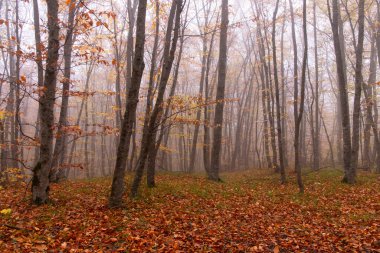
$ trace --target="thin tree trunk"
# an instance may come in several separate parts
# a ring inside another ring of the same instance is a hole
[[[80,122],[85,105],[87,97],[89,90],[89,85],[92,72],[94,68],[95,64],[94,62],[90,62],[89,67],[87,71],[86,77],[85,88],[85,96],[82,97],[82,99],[78,115],[75,125],[79,127],[80,126]],[[76,137],[73,141],[69,155],[69,159],[68,163],[69,167],[72,162],[74,152],[76,145],[76,139],[77,141]],[[69,171],[68,172],[69,169],[63,174],[67,175]]]
[[[115,83],[116,95],[116,106],[115,110],[116,122],[116,127],[120,128],[121,126],[122,116],[122,112],[121,107],[122,109],[121,94],[121,70],[120,66],[121,60],[121,56],[119,50],[119,44],[117,26],[117,22],[116,17],[113,17],[114,40],[114,47],[115,61],[114,63],[116,75]],[[112,10],[113,12],[113,1],[111,0],[111,4]],[[128,42],[128,47],[129,45],[129,40]]]
[[[304,191],[304,186],[302,180],[301,170],[300,151],[299,147],[300,143],[300,129],[302,121],[304,109],[305,92],[306,74],[307,63],[308,55],[308,45],[307,34],[306,11],[306,0],[303,0],[303,27],[304,45],[304,49],[302,65],[301,84],[301,92],[299,106],[299,111],[295,108],[295,137],[294,141],[295,163],[295,169],[297,176],[297,182],[300,192],[303,193]],[[298,84],[295,88],[295,97],[297,101],[295,104],[298,103]],[[297,108],[297,106],[294,107]]]
[[[34,32],[35,37],[36,55],[36,59],[35,59],[37,66],[37,83],[38,87],[42,87],[43,85],[43,73],[42,52],[41,36],[40,27],[40,18],[39,11],[38,0],[33,0],[33,17],[35,33]],[[38,110],[36,122],[35,140],[40,138],[40,119],[39,110]],[[39,151],[38,147],[36,147],[34,156],[35,162],[37,162],[39,158]]]
[[[277,14],[278,10],[279,0],[277,0],[272,22],[272,38],[273,60],[274,71],[275,93],[276,105],[277,127],[277,136],[279,151],[279,159],[280,163],[279,170],[281,174],[281,182],[283,185],[286,181],[285,171],[284,158],[283,139],[282,135],[281,116],[280,95],[277,64],[276,43],[276,22]]]
[[[211,66],[212,58],[212,53],[214,42],[215,34],[215,30],[212,34],[208,51],[207,56],[206,68],[205,79],[204,100],[206,105],[204,107],[204,127],[203,150],[203,160],[204,168],[207,174],[211,173],[210,172],[210,145],[211,141],[210,140],[210,120],[209,105],[208,107],[210,93],[209,82],[210,79],[209,76]],[[219,17],[220,16],[218,16],[217,21]]]
[[[17,80],[16,79],[16,69],[15,71],[16,65],[14,55],[15,48],[14,47],[14,42],[11,38],[10,26],[7,24],[6,29],[9,55],[8,53],[9,61],[9,71],[8,75],[9,83],[9,93],[6,106],[6,110],[10,115],[7,119],[5,129],[6,134],[10,133],[10,144],[8,148],[6,159],[10,159],[10,164],[13,168],[17,168],[17,164],[15,131],[16,126],[15,117],[15,92]],[[9,5],[8,0],[6,2],[6,13],[5,17],[7,23],[10,23],[8,11],[9,9]]]
[[[287,102],[286,104],[285,87],[285,79],[284,58],[284,44],[285,22],[283,22],[281,37],[281,129],[283,134],[282,135],[283,141],[282,139],[283,149],[284,169],[288,167],[287,148],[287,144],[286,146],[287,141],[286,120],[286,108]]]
[[[184,41],[185,41],[184,37],[185,27],[183,27],[181,36],[180,41],[179,53],[178,53],[176,66],[174,72],[174,76],[172,86],[170,90],[169,97],[167,101],[166,109],[164,113],[164,117],[161,123],[161,127],[159,136],[157,142],[154,147],[153,145],[149,149],[147,168],[147,184],[149,188],[155,186],[155,171],[158,151],[165,133],[165,125],[168,118],[172,101],[178,82],[179,70],[183,52]],[[170,125],[167,130],[167,137],[169,137],[170,129]],[[186,23],[188,13],[186,13],[184,23]],[[166,140],[166,146],[167,144],[167,138]]]
[[[356,172],[358,164],[359,149],[360,129],[360,109],[361,97],[363,78],[362,74],[363,58],[364,36],[364,30],[365,0],[359,0],[358,7],[358,36],[356,50],[355,54],[356,58],[355,73],[355,92],[354,99],[353,116],[352,139],[351,158],[351,162],[350,175],[347,175],[345,181],[348,183],[355,183]]]
[[[227,40],[228,22],[229,24],[228,15],[228,0],[222,0],[221,28],[220,33],[219,57],[218,68],[218,82],[216,95],[216,99],[217,103],[215,107],[214,125],[213,138],[212,150],[211,155],[211,163],[210,172],[208,176],[210,180],[216,181],[220,180],[219,176],[221,147],[222,141],[222,134],[223,116],[225,93],[225,87],[227,67]]]
[[[62,98],[60,114],[59,118],[56,142],[55,144],[52,161],[51,176],[50,180],[56,182],[62,179],[64,175],[63,170],[59,168],[60,163],[58,162],[63,155],[65,147],[65,137],[64,128],[67,124],[67,120],[69,100],[69,96],[71,80],[71,71],[72,55],[72,51],[74,40],[73,34],[74,32],[74,23],[77,9],[76,0],[72,0],[70,3],[69,10],[68,25],[64,47],[64,52],[63,56],[64,64],[64,76],[62,94]]]
[[[149,126],[146,134],[142,138],[140,154],[136,171],[131,190],[131,196],[136,197],[139,185],[140,185],[149,151],[150,142],[155,142],[157,133],[157,128],[162,116],[162,109],[164,95],[174,60],[177,43],[179,37],[180,19],[182,8],[182,0],[173,1],[169,16],[163,56],[163,62],[161,79],[158,88],[158,92],[156,102],[149,120]],[[174,24],[174,33],[172,39],[173,22]],[[173,40],[171,44],[171,39]]]
[[[144,67],[145,28],[147,4],[147,0],[139,0],[136,30],[136,42],[133,63],[133,69],[129,92],[126,104],[126,108],[121,129],[120,138],[118,146],[116,163],[115,168],[109,201],[110,206],[120,206],[122,202],[122,199],[125,189],[124,179],[130,140],[136,116],[136,110],[138,102],[139,93]]]
[[[193,137],[191,150],[189,164],[188,172],[190,172],[190,173],[194,171],[194,166],[196,153],[196,149],[198,140],[198,136],[199,132],[201,115],[201,109],[197,110],[196,118],[196,122]],[[199,87],[199,100],[202,101],[204,85],[206,68],[207,58],[207,38],[204,36],[202,39],[203,48],[202,53],[202,58],[201,75]]]
[[[313,126],[314,130],[313,143],[313,169],[315,170],[319,169],[320,165],[320,130],[319,99],[319,65],[317,35],[317,29],[316,6],[316,0],[314,0],[313,5],[313,10],[314,42],[314,47],[315,81],[315,93],[314,97],[315,111],[315,121]]]
[[[143,131],[143,135],[147,134],[150,115],[152,108],[153,101],[154,79],[156,74],[157,76],[156,65],[157,55],[159,35],[159,31],[160,19],[159,20],[160,5],[158,0],[156,0],[155,6],[156,10],[155,26],[156,26],[154,42],[152,53],[151,67],[149,80],[149,84],[147,96],[146,108],[144,122]],[[148,161],[147,174],[147,183],[148,187],[154,187],[155,185],[154,175],[155,173],[154,163],[155,162],[151,161],[150,165]],[[155,142],[152,141],[150,148],[150,152],[155,152]],[[154,158],[150,158],[149,160],[155,160],[155,155]]]
[[[343,137],[343,158],[345,175],[344,180],[350,183],[354,183],[355,179],[351,172],[351,131],[349,113],[349,109],[347,88],[347,84],[343,58],[344,57],[343,52],[342,42],[340,37],[340,33],[338,24],[340,19],[340,13],[339,9],[338,0],[332,0],[332,15],[329,8],[329,12],[330,20],[332,28],[334,45],[338,78],[338,82],[340,102],[341,116],[341,121]]]
[[[126,66],[126,96],[128,99],[128,93],[131,88],[132,84],[133,64],[133,58],[134,36],[133,38],[136,22],[136,12],[139,0],[131,0],[127,0],[128,16],[128,20],[129,28],[127,38],[127,50],[126,55],[127,53]],[[132,170],[136,156],[137,145],[136,142],[136,119],[134,118],[132,129],[132,145],[131,156],[129,165],[129,169]],[[137,33],[137,27],[136,29],[136,35]],[[136,41],[137,44],[137,38]]]
[[[364,130],[363,157],[362,155],[363,163],[363,168],[369,171],[371,167],[371,156],[370,152],[371,134],[370,135],[371,129],[371,124],[373,117],[371,120],[372,114],[373,103],[372,98],[373,94],[372,93],[372,88],[368,85],[373,85],[376,81],[376,67],[377,63],[376,58],[375,36],[374,32],[371,36],[370,64],[369,71],[368,83],[366,85],[363,81],[363,89],[365,97],[365,102],[366,114],[364,126]]]

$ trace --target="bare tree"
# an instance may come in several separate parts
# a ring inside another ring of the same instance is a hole
[[[351,166],[350,173],[343,179],[348,183],[354,183],[355,181],[356,173],[358,162],[359,149],[360,127],[360,109],[361,97],[363,78],[362,74],[363,56],[364,34],[364,12],[365,0],[360,0],[358,4],[358,34],[357,43],[355,47],[355,56],[356,60],[355,69],[355,91],[353,111],[353,120],[352,135]],[[354,41],[355,44],[355,38]]]
[[[157,130],[162,117],[162,108],[164,100],[164,96],[166,88],[171,71],[175,55],[179,34],[181,12],[183,8],[182,4],[182,0],[174,0],[171,7],[168,20],[163,57],[163,61],[161,77],[158,87],[156,102],[149,120],[149,124],[146,132],[143,134],[141,148],[135,175],[131,190],[131,196],[134,197],[137,195],[138,188],[141,181],[149,151],[149,149],[155,148]],[[174,28],[174,32],[172,37],[173,26]]]
[[[73,49],[74,37],[75,18],[77,9],[77,5],[76,0],[71,0],[69,7],[69,15],[68,19],[66,36],[65,40],[63,57],[64,63],[64,76],[62,92],[62,98],[61,107],[58,124],[57,136],[53,154],[52,165],[51,177],[50,181],[58,181],[63,178],[64,174],[62,169],[58,168],[63,161],[66,148],[65,144],[66,140],[66,136],[64,132],[64,128],[67,124],[67,120],[69,100],[69,94],[71,81],[72,49]]]
[[[304,110],[305,93],[306,73],[307,64],[308,56],[308,42],[307,33],[306,0],[303,0],[303,27],[304,47],[303,58],[302,62],[301,85],[301,91],[299,103],[299,112],[298,109],[298,84],[294,88],[294,97],[296,98],[294,111],[295,125],[294,149],[295,159],[295,169],[297,176],[297,181],[300,193],[304,193],[304,186],[302,180],[301,168],[300,155],[300,128],[303,116]]]
[[[351,166],[351,130],[349,113],[349,109],[347,87],[347,82],[343,59],[343,51],[342,42],[340,38],[341,31],[339,29],[340,12],[339,7],[338,0],[332,0],[332,11],[330,8],[330,4],[328,1],[329,12],[329,16],[333,34],[334,47],[336,58],[336,63],[338,78],[338,82],[340,103],[341,117],[341,121],[343,136],[343,158],[345,175],[344,180],[350,183],[354,183],[355,179]]]
[[[317,28],[316,5],[317,0],[314,0],[313,5],[313,22],[314,30],[313,28],[314,42],[314,47],[315,81],[315,85],[314,100],[315,110],[314,108],[315,113],[314,118],[315,116],[314,125],[311,127],[314,129],[313,142],[313,169],[315,170],[319,169],[320,165],[320,116],[319,112],[320,108],[319,99],[319,86],[320,88],[319,79],[319,59],[318,55]]]
[[[40,158],[33,170],[32,188],[33,202],[36,204],[43,204],[48,201],[49,189],[49,177],[53,148],[53,143],[54,137],[53,133],[54,121],[54,108],[57,77],[57,72],[59,53],[59,34],[60,26],[59,28],[58,9],[59,5],[57,0],[49,0],[47,3],[48,31],[48,41],[46,65],[44,85],[44,93],[40,96],[39,105],[41,124],[41,133]]]
[[[281,115],[280,94],[279,83],[277,63],[276,40],[276,21],[279,4],[279,0],[277,0],[275,8],[273,15],[272,28],[272,43],[273,59],[274,75],[275,91],[276,107],[277,133],[278,137],[277,138],[278,142],[279,154],[279,158],[280,164],[279,168],[281,175],[281,182],[283,185],[286,181],[285,171],[284,158],[283,138],[282,134]]]
[[[228,0],[222,0],[221,25],[219,51],[218,74],[218,81],[216,95],[216,99],[217,103],[215,107],[214,125],[213,140],[211,156],[211,165],[210,170],[208,175],[209,179],[215,181],[219,181],[220,159],[222,139],[223,112],[224,109],[225,87],[227,67],[227,46],[228,18]]]
[[[133,125],[135,121],[141,81],[145,65],[144,64],[145,31],[146,14],[147,4],[147,0],[139,0],[138,11],[137,15],[136,36],[135,49],[133,63],[133,68],[130,88],[127,99],[126,108],[123,119],[117,153],[117,156],[110,197],[109,202],[110,206],[120,206],[122,202],[122,198],[125,190],[125,186],[124,179],[130,140],[132,133]]]

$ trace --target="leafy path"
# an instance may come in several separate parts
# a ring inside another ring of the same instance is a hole
[[[51,186],[52,203],[46,206],[36,207],[30,205],[29,192],[25,193],[25,188],[0,190],[0,210],[11,209],[11,213],[0,214],[0,252],[170,252],[374,252],[379,252],[380,248],[380,180],[378,175],[361,174],[359,183],[353,187],[339,183],[341,175],[335,170],[307,174],[305,182],[307,192],[303,195],[299,195],[292,177],[286,186],[279,186],[276,176],[255,172],[245,172],[224,175],[225,183],[212,183],[200,177],[176,174],[158,176],[158,187],[154,189],[142,189],[141,198],[131,201],[126,198],[126,208],[111,210],[107,208],[107,198],[110,185],[110,179],[101,179],[86,181],[67,182]]]

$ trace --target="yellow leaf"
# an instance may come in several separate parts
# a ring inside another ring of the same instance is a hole
[[[275,253],[279,253],[279,246],[276,246],[273,251]]]
[[[6,112],[4,111],[0,111],[0,120],[3,120],[5,118]]]
[[[6,215],[10,215],[12,211],[11,209],[4,209],[0,211],[1,214]]]

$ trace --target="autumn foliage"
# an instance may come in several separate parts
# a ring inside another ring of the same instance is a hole
[[[287,185],[279,186],[276,177],[265,172],[246,172],[222,174],[225,183],[214,183],[207,180],[202,176],[192,176],[180,174],[169,174],[159,175],[157,179],[158,187],[153,189],[143,188],[140,197],[135,200],[125,199],[126,203],[123,208],[109,209],[107,205],[110,181],[106,179],[67,182],[52,186],[51,204],[43,206],[32,206],[28,195],[22,187],[2,189],[0,197],[0,210],[6,210],[0,216],[0,252],[7,252],[189,252],[378,252],[380,248],[380,204],[379,177],[368,174],[361,174],[359,183],[354,186],[348,186],[340,183],[341,172],[334,170],[324,170],[317,172],[311,172],[304,177],[307,186],[305,194],[299,195],[292,175]]]

